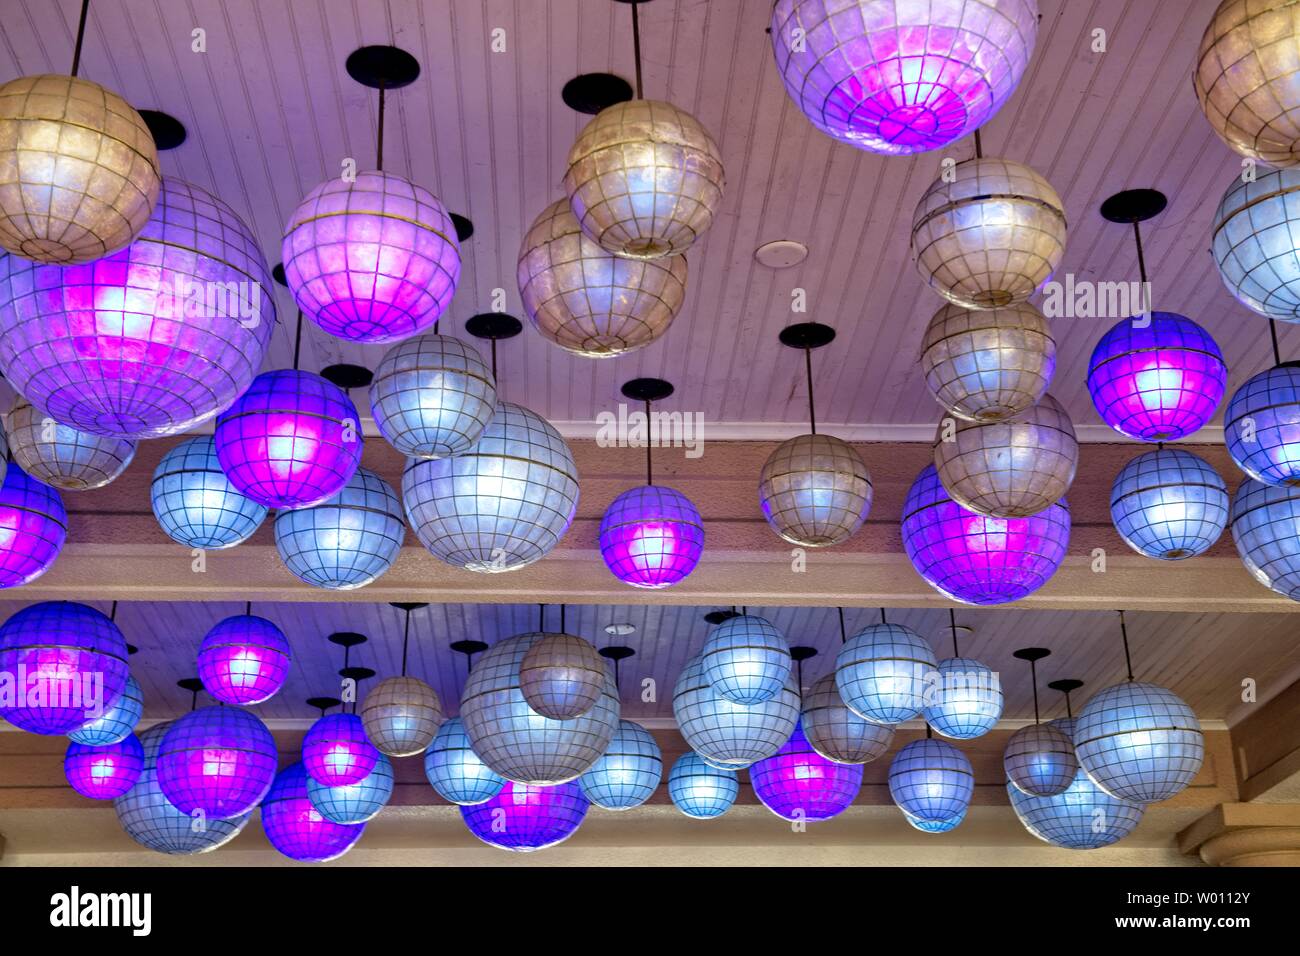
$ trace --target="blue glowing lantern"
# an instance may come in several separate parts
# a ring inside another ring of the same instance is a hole
[[[0,486],[0,589],[22,586],[38,578],[53,566],[65,542],[68,519],[60,494],[56,489],[29,476],[15,463],[10,462],[3,472],[3,482]]]
[[[1287,322],[1300,322],[1300,249],[1295,236],[1300,235],[1300,170],[1294,168],[1261,169],[1246,182],[1241,175],[1234,176],[1217,210],[1212,230],[1212,251],[1222,279],[1229,292],[1240,302],[1261,315]],[[1248,19],[1240,22],[1242,29],[1250,30]]]
[[[902,625],[883,623],[865,627],[843,645],[836,658],[836,684],[844,703],[864,719],[883,724],[896,724],[917,716],[926,704],[926,696],[934,681],[937,662],[933,649],[922,636]]]
[[[343,824],[327,819],[313,804],[308,795],[308,774],[300,761],[279,772],[261,804],[262,826],[269,841],[278,852],[293,860],[307,862],[324,862],[338,858],[350,850],[364,832],[366,823]]]
[[[750,706],[733,703],[719,695],[705,676],[701,659],[696,657],[684,667],[674,687],[673,711],[681,733],[690,747],[719,766],[742,767],[776,753],[794,731],[800,712],[800,697],[793,673],[777,695],[769,700]]]
[[[974,774],[970,762],[960,750],[945,741],[923,738],[907,744],[896,754],[889,771],[888,780],[891,797],[903,812],[924,822],[937,823],[950,820],[967,810],[974,792]]]
[[[74,790],[90,799],[114,799],[128,792],[137,782],[143,770],[144,756],[142,745],[134,734],[129,734],[120,741],[103,746],[91,747],[73,742],[68,745],[64,761],[65,776]]]
[[[329,821],[341,824],[358,824],[367,822],[379,813],[391,798],[394,786],[394,776],[391,761],[381,753],[371,772],[356,783],[338,786],[326,786],[307,775],[307,793],[312,806]]]
[[[583,792],[591,802],[605,809],[623,810],[639,806],[651,797],[662,779],[662,754],[653,736],[641,725],[628,720],[620,720],[619,726],[605,752],[588,771],[578,778]]]
[[[820,821],[832,818],[847,809],[857,797],[862,783],[863,769],[861,765],[837,763],[823,757],[812,748],[800,727],[796,727],[791,737],[774,756],[756,762],[749,769],[749,775],[755,794],[764,805],[776,815],[788,820]]]
[[[1112,485],[1110,508],[1116,529],[1128,545],[1141,554],[1164,560],[1179,560],[1204,553],[1217,541],[1227,524],[1229,501],[1225,483],[1211,465],[1196,455],[1180,449],[1157,449],[1134,458],[1121,469]]]
[[[704,675],[718,695],[733,703],[751,705],[770,700],[779,693],[791,674],[792,660],[788,643],[781,631],[765,619],[754,615],[737,615],[714,627],[700,652]]]
[[[1293,600],[1300,600],[1300,487],[1269,486],[1247,477],[1238,488],[1233,498],[1230,513],[1230,526],[1235,545],[1245,566],[1260,583]]]
[[[865,764],[883,755],[890,747],[894,733],[894,727],[865,720],[844,703],[839,693],[833,671],[817,681],[805,699],[801,720],[801,729],[814,751],[831,761],[848,764]]]
[[[213,436],[205,435],[187,439],[173,447],[163,456],[153,474],[150,492],[153,512],[163,531],[173,540],[189,548],[222,549],[238,545],[254,533],[266,517],[268,509],[237,491],[226,477],[217,458]]]
[[[1224,416],[1224,441],[1234,462],[1250,477],[1269,485],[1300,485],[1300,363],[1285,363],[1260,373],[1247,380],[1231,397]]]
[[[134,677],[128,676],[125,686],[117,698],[107,709],[102,716],[71,731],[67,735],[71,741],[91,747],[101,747],[121,741],[133,731],[141,718],[143,710],[142,690]]]
[[[505,779],[490,769],[473,750],[460,717],[452,717],[443,722],[424,754],[424,768],[427,779],[438,794],[451,803],[462,805],[473,805],[483,803],[497,794],[505,784]]]
[[[918,831],[931,834],[949,832],[957,828],[965,819],[967,810],[963,808],[961,812],[950,818],[940,821],[928,821],[913,816],[905,811],[903,815],[907,823]]]
[[[516,852],[531,852],[558,844],[571,836],[584,819],[590,804],[578,783],[573,781],[550,786],[541,786],[508,781],[498,794],[482,804],[460,807],[462,817],[472,833],[489,845]]]
[[[979,661],[965,658],[949,658],[939,662],[937,669],[937,678],[930,693],[931,702],[923,710],[923,716],[936,733],[952,739],[971,739],[984,735],[996,725],[1002,714],[1004,699],[998,674]]]
[[[214,705],[192,711],[172,723],[162,741],[157,760],[158,783],[164,795],[177,809],[191,815],[197,811],[216,819],[229,819],[247,813],[257,805],[267,793],[275,777],[278,756],[274,738],[261,720],[249,712],[233,707]]]
[[[722,815],[733,805],[739,793],[739,779],[736,771],[718,769],[707,764],[696,753],[688,752],[677,759],[670,771],[668,778],[669,795],[674,805],[687,816],[698,819],[710,819]]]
[[[1033,724],[1020,728],[1009,739],[1003,755],[1003,765],[1011,785],[1028,796],[1048,797],[1063,793],[1074,781],[1080,769],[1072,738],[1063,733],[1056,721],[1045,724]]]

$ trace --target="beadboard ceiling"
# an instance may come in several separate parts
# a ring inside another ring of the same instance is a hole
[[[563,105],[559,90],[575,74],[599,70],[632,76],[629,7],[604,0],[92,0],[81,73],[122,93],[137,107],[165,110],[184,121],[191,138],[162,159],[164,171],[215,191],[251,222],[272,265],[277,261],[281,227],[302,195],[354,156],[363,168],[373,163],[376,97],[347,78],[343,60],[358,45],[394,43],[414,53],[423,67],[417,84],[391,94],[385,151],[388,168],[409,175],[475,223],[448,328],[489,307],[494,289],[504,289],[508,310],[520,312],[514,271],[522,233],[534,217],[559,194],[567,149],[586,118]],[[855,150],[817,133],[784,95],[765,34],[771,0],[653,0],[642,7],[646,94],[671,100],[703,120],[721,145],[729,177],[723,210],[703,242],[692,252],[687,305],[668,336],[643,352],[597,364],[568,356],[530,332],[501,350],[506,395],[559,422],[588,422],[618,401],[619,384],[641,374],[666,377],[679,388],[673,402],[718,423],[794,423],[805,415],[801,362],[776,344],[776,332],[791,321],[790,289],[807,289],[810,317],[837,327],[840,338],[816,359],[821,419],[921,435],[939,416],[919,376],[916,356],[922,329],[939,304],[908,261],[911,211],[945,154],[890,159]],[[1146,232],[1156,307],[1190,314],[1218,337],[1237,385],[1267,361],[1267,325],[1225,293],[1208,253],[1210,220],[1218,199],[1239,168],[1237,159],[1214,137],[1197,107],[1189,78],[1197,43],[1218,0],[1043,0],[1038,49],[1016,94],[984,130],[985,152],[1027,162],[1047,176],[1065,200],[1071,228],[1063,273],[1110,281],[1136,278],[1131,232],[1100,219],[1099,202],[1121,188],[1155,186],[1169,195],[1170,207]],[[69,69],[79,0],[7,0],[0,24],[0,77]],[[1059,361],[1054,391],[1087,435],[1104,435],[1084,389],[1085,360],[1107,321],[1058,319]],[[342,360],[374,365],[382,349],[341,344],[309,326],[302,365],[317,368]],[[798,239],[811,249],[803,265],[774,273],[753,261],[756,246],[775,239]],[[286,366],[292,359],[292,301],[279,289],[280,322],[266,366]],[[194,29],[206,31],[206,53],[190,51]],[[1283,348],[1300,348],[1300,331],[1286,328]],[[1106,31],[1107,53],[1091,52],[1097,29]],[[945,153],[963,159],[972,147],[964,141]]]

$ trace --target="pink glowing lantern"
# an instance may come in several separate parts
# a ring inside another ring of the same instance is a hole
[[[247,614],[227,617],[214,626],[204,637],[197,658],[198,674],[206,691],[220,702],[241,706],[262,703],[276,694],[284,684],[290,663],[290,649],[286,637],[275,624],[258,616]]]
[[[198,810],[208,817],[221,820],[241,816],[257,806],[269,789],[275,776],[278,759],[275,741],[265,723],[247,711],[228,706],[207,706],[191,712],[172,723],[162,739],[157,760],[157,780],[162,793],[171,804],[183,813],[194,815]]]
[[[142,744],[134,734],[130,734],[119,742],[103,746],[89,746],[73,742],[67,749],[64,762],[65,775],[74,790],[90,799],[114,799],[130,791],[142,774],[144,762],[144,752]]]
[[[755,794],[766,807],[778,816],[788,820],[824,820],[836,816],[853,803],[860,789],[863,776],[863,766],[859,764],[843,764],[830,761],[814,750],[798,724],[790,738],[775,755],[750,765],[749,775]]]
[[[23,586],[38,578],[53,566],[65,542],[68,520],[61,496],[56,489],[29,476],[14,462],[9,462],[0,485],[0,589]]]
[[[367,736],[360,716],[350,713],[336,713],[320,717],[308,731],[303,740],[303,766],[310,777],[325,786],[344,786],[357,784],[368,776],[379,761],[380,753]]]
[[[599,535],[602,557],[613,574],[621,580],[636,587],[658,589],[678,583],[692,572],[700,560],[704,543],[704,530],[700,513],[686,496],[674,489],[662,486],[647,485],[633,488],[619,495],[611,504],[602,518]]]
[[[277,851],[291,859],[303,862],[324,862],[342,856],[359,840],[366,827],[366,823],[350,824],[336,823],[325,817],[312,803],[308,791],[308,775],[302,763],[294,763],[277,775],[261,806],[262,825],[268,840]]]

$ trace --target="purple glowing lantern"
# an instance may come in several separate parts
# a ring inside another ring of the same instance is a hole
[[[128,677],[127,644],[120,630],[108,616],[86,605],[70,602],[44,602],[21,609],[0,626],[0,672],[13,675],[15,696],[0,696],[0,716],[21,730],[44,735],[64,735],[103,715],[125,688]]]
[[[355,473],[361,459],[363,440],[357,410],[345,392],[321,376],[298,370],[283,369],[260,374],[245,393],[216,421],[215,440],[217,457],[227,478],[240,493],[267,507],[296,509],[317,505],[339,493]]]
[[[58,490],[27,475],[14,462],[10,462],[4,472],[3,483],[0,487],[0,589],[23,586],[41,576],[54,564],[65,542],[68,518]]]
[[[333,822],[320,813],[311,802],[308,791],[308,774],[300,761],[291,765],[278,774],[261,804],[262,825],[268,840],[279,853],[293,860],[307,862],[325,862],[340,857],[354,845],[364,832],[366,824],[343,824]]]
[[[803,733],[801,725],[797,725],[790,738],[775,755],[750,765],[749,775],[755,794],[766,807],[778,816],[788,820],[824,820],[836,816],[853,803],[860,789],[863,776],[863,765],[837,763],[824,758],[814,750]]]
[[[1109,330],[1098,343],[1091,356],[1087,384],[1094,404],[1104,421],[1121,435],[1148,442],[1176,441],[1198,430],[1210,420],[1223,396],[1228,372],[1219,346],[1207,332],[1192,320],[1174,313],[1152,312],[1148,321],[1141,317],[1124,319]]]
[[[995,518],[976,514],[951,501],[931,464],[922,471],[909,491],[903,508],[902,533],[905,549],[915,569],[932,587],[954,600],[977,605],[994,605],[1017,601],[1036,591],[1055,574],[1066,554],[1070,532],[1070,511],[1064,498],[1037,514],[1026,518]]]
[[[284,684],[290,663],[290,647],[283,633],[270,620],[249,614],[227,617],[214,626],[204,637],[197,658],[198,674],[206,691],[220,702],[241,706],[262,703],[276,694]]]
[[[278,759],[275,741],[266,725],[251,713],[234,707],[208,706],[188,713],[171,724],[162,740],[157,761],[158,784],[165,798],[182,813],[193,814],[198,811],[214,819],[229,819],[247,813],[263,799],[275,776]]]
[[[631,586],[652,589],[668,587],[681,581],[693,571],[701,558],[704,542],[704,529],[699,511],[685,495],[669,487],[648,485],[633,488],[619,495],[611,504],[602,518],[599,535],[602,557],[613,574]]]
[[[461,815],[472,833],[487,844],[516,852],[530,852],[558,844],[573,834],[584,819],[590,804],[577,780],[552,786],[544,786],[507,781],[497,794],[483,803],[460,807]]]
[[[144,763],[144,752],[142,744],[134,734],[130,734],[117,743],[96,747],[70,742],[65,755],[64,764],[65,776],[74,790],[91,799],[114,799],[130,791],[142,774]]]
[[[317,782],[326,786],[341,786],[359,783],[372,772],[381,754],[367,736],[360,716],[350,713],[336,713],[320,717],[308,731],[303,740],[302,761],[305,771]]]

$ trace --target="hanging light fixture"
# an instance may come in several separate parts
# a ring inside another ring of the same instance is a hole
[[[1003,756],[1003,766],[1009,779],[1008,790],[1014,789],[1028,796],[1050,797],[1064,792],[1074,781],[1079,769],[1072,738],[1061,731],[1057,722],[1041,723],[1037,690],[1036,663],[1051,654],[1050,649],[1030,647],[1017,650],[1012,656],[1030,662],[1034,709],[1034,723],[1018,729],[1008,740]],[[1075,681],[1058,681],[1048,686],[1064,690],[1068,699],[1069,692],[1083,684]]]
[[[933,650],[925,638],[905,626],[887,623],[881,608],[881,623],[865,627],[841,647],[836,659],[836,685],[845,704],[860,717],[876,723],[893,725],[917,716],[925,706],[927,695],[936,677],[937,660]]]
[[[290,646],[284,634],[273,622],[251,613],[251,602],[247,602],[244,614],[226,617],[211,628],[201,642],[197,658],[198,675],[208,693],[221,703],[244,706],[266,702],[281,689],[287,677],[291,658]]]
[[[261,821],[267,839],[278,852],[291,859],[304,862],[326,862],[340,857],[351,849],[364,832],[366,824],[341,824],[328,819],[312,803],[308,794],[308,774],[299,761],[279,772],[261,805]]]
[[[910,489],[903,508],[902,533],[904,547],[917,573],[939,592],[964,604],[993,605],[1017,601],[1036,591],[1055,574],[1066,554],[1070,533],[1070,509],[1063,498],[1042,512],[1026,518],[991,518],[971,512],[949,498],[932,464],[923,470]]]
[[[1270,486],[1247,477],[1238,487],[1230,507],[1229,524],[1234,542],[1245,567],[1261,584],[1293,600],[1300,600],[1300,536],[1295,532],[1300,525],[1300,486]]]
[[[944,823],[964,814],[969,807],[974,790],[974,774],[972,766],[964,754],[950,743],[928,737],[910,742],[897,753],[891,765],[888,777],[890,794],[895,803],[908,817],[928,823]]]
[[[178,543],[190,548],[219,549],[232,547],[243,542],[255,532],[267,515],[267,507],[238,492],[221,469],[213,436],[203,435],[186,439],[166,452],[155,469],[150,488],[151,506],[155,517],[165,534]]]
[[[701,651],[700,658],[704,678],[711,684],[714,693],[733,703],[748,705],[763,703],[777,696],[789,681],[793,665],[790,647],[783,633],[766,619],[755,615],[742,613],[727,618],[712,629]]]
[[[589,802],[576,782],[540,785],[507,781],[502,789],[486,802],[460,808],[461,815],[471,832],[485,844],[516,852],[530,852],[553,846],[569,838],[583,821],[589,807]]]
[[[1091,697],[1076,719],[1073,738],[1079,763],[1095,783],[1112,796],[1146,805],[1167,799],[1184,790],[1199,771],[1204,760],[1204,740],[1200,725],[1192,709],[1179,697],[1163,687],[1134,680],[1124,616],[1123,610],[1119,615],[1128,674],[1126,683],[1114,685]]]
[[[684,814],[695,819],[711,819],[722,815],[733,805],[739,792],[739,780],[736,771],[715,768],[706,763],[699,755],[689,751],[675,761],[668,775],[668,789],[671,802]]]
[[[800,696],[792,673],[788,674],[785,684],[775,696],[751,706],[735,703],[720,695],[706,676],[702,657],[697,656],[689,661],[678,677],[673,694],[673,713],[682,734],[690,748],[717,765],[734,768],[743,767],[776,753],[792,734],[800,713]]]
[[[153,215],[132,244],[102,260],[64,267],[39,265],[14,257],[0,257],[0,371],[27,400],[62,424],[97,435],[142,438],[181,434],[216,416],[246,390],[260,366],[276,320],[269,271],[251,230],[227,204],[199,187],[169,177],[164,180]]]
[[[946,491],[961,507],[990,517],[1023,518],[1038,514],[1064,497],[1074,479],[1078,462],[1078,445],[1072,423],[1064,408],[1050,395],[1044,395],[1040,403],[1015,419],[984,424],[946,419],[940,423],[934,444],[934,467]]]
[[[352,713],[346,709],[327,715],[326,710],[343,703],[335,698],[318,697],[309,699],[309,704],[320,709],[321,714],[304,735],[301,752],[302,764],[308,777],[327,787],[343,787],[361,783],[370,775],[383,756],[367,736],[360,717],[355,713],[355,700]],[[364,636],[347,632],[339,632],[328,637],[332,642],[341,643],[348,651],[359,642],[354,639]],[[346,657],[342,673],[351,671]]]
[[[1235,462],[1249,477],[1268,485],[1300,485],[1300,362],[1282,362],[1275,319],[1270,319],[1270,335],[1275,366],[1251,377],[1232,395],[1224,415],[1224,439],[1229,453]]]
[[[402,478],[402,496],[409,524],[422,544],[438,559],[454,567],[485,573],[516,570],[539,560],[553,549],[569,528],[576,511],[579,488],[577,470],[569,446],[551,424],[532,411],[515,404],[498,402],[495,413],[471,450],[451,458],[408,461]],[[496,369],[496,341],[516,336],[523,328],[517,319],[497,312],[474,316],[465,326],[472,335],[492,341],[493,376],[499,381]]]
[[[958,646],[955,612],[949,608],[950,626],[953,645],[953,657],[938,661],[935,682],[921,715],[935,732],[947,738],[965,740],[983,736],[995,727],[1002,714],[1004,699],[998,674],[980,661],[961,657]]]
[[[996,113],[1015,90],[1032,55],[1037,35],[1039,15],[1036,0],[957,0],[946,4],[902,3],[893,0],[777,0],[769,28],[778,70],[790,97],[815,127],[841,142],[885,155],[904,155],[940,149],[975,131]]]
[[[505,779],[490,769],[473,750],[460,717],[452,717],[443,722],[424,756],[424,768],[426,776],[434,790],[445,799],[454,804],[471,805],[482,803],[496,795],[506,783]]]
[[[520,662],[519,675],[520,690],[529,707],[544,717],[555,720],[570,720],[589,712],[601,698],[607,686],[609,677],[605,662],[593,645],[582,638],[566,633],[565,606],[560,607],[560,632],[545,632],[545,605],[541,609],[540,637],[531,643]]]
[[[604,754],[579,779],[583,794],[594,804],[605,809],[620,811],[636,807],[646,802],[659,786],[663,774],[661,750],[651,733],[638,723],[621,719],[619,725]]]
[[[845,703],[838,690],[835,671],[831,671],[816,682],[804,701],[800,727],[813,750],[822,756],[837,763],[864,764],[872,761],[883,755],[890,747],[894,733],[893,726],[871,722],[862,718]],[[842,608],[837,608],[842,645],[848,641]]]
[[[426,608],[428,602],[397,602],[391,605],[405,613],[400,676],[384,679],[367,695],[360,711],[365,731],[371,742],[385,755],[403,757],[422,753],[431,742],[443,717],[440,699],[432,687],[422,680],[407,675],[411,614],[414,610]]]
[[[356,783],[339,786],[326,786],[307,774],[307,793],[310,803],[327,821],[342,824],[361,824],[373,819],[388,803],[394,789],[394,774],[391,762],[384,754],[378,754],[378,758],[371,772]]]
[[[572,211],[583,231],[608,252],[629,258],[650,259],[683,254],[710,225],[721,204],[725,178],[720,150],[706,128],[696,119],[667,101],[642,99],[641,57],[638,0],[623,0],[631,4],[637,98],[605,107],[583,128],[569,151],[564,183]]]
[[[1212,250],[1220,276],[1229,292],[1242,304],[1267,318],[1289,322],[1300,322],[1300,247],[1294,237],[1300,233],[1300,211],[1293,197],[1300,188],[1300,170],[1289,169],[1259,170],[1248,180],[1241,174],[1234,176],[1216,212],[1212,228]]]
[[[64,773],[71,787],[82,795],[91,799],[114,799],[127,793],[138,781],[143,769],[144,755],[142,746],[134,734],[130,734],[115,743],[94,747],[72,742],[68,745],[64,760]]]
[[[843,543],[863,525],[872,505],[872,483],[864,461],[851,445],[836,437],[817,433],[811,353],[835,340],[835,330],[827,326],[811,322],[791,325],[780,332],[781,344],[804,351],[811,433],[790,438],[775,449],[764,464],[759,480],[759,502],[768,525],[784,540],[803,547],[823,547]]]
[[[7,416],[5,428],[13,460],[30,477],[64,491],[89,490],[105,486],[121,475],[134,459],[137,443],[133,440],[115,436],[102,436],[80,431],[40,415],[30,403],[22,400]]]
[[[99,259],[127,245],[142,230],[158,198],[160,173],[157,151],[152,134],[141,115],[116,93],[78,76],[90,0],[82,1],[70,76],[49,74],[19,77],[0,86],[0,240],[0,246],[9,253],[42,263],[81,263]]]
[[[372,343],[392,342],[420,333],[440,319],[454,295],[461,268],[459,245],[450,215],[436,196],[404,177],[383,170],[385,93],[412,84],[420,74],[419,63],[408,53],[393,46],[365,46],[349,55],[344,68],[357,83],[378,91],[376,169],[330,179],[311,190],[289,217],[281,249],[286,281],[300,310],[325,332],[344,340]]]
[[[26,475],[15,462],[9,462],[3,473],[3,481],[0,485],[0,589],[23,586],[40,577],[55,563],[66,540],[68,517],[60,496],[57,490]]]
[[[1111,489],[1110,508],[1115,527],[1127,544],[1140,554],[1164,560],[1179,560],[1204,553],[1219,539],[1227,524],[1229,501],[1226,484],[1210,464],[1196,455],[1180,449],[1160,448],[1132,459],[1118,473]]]
[[[162,740],[157,760],[158,783],[166,799],[181,812],[193,815],[197,812],[216,819],[229,819],[243,815],[258,805],[269,789],[275,776],[278,756],[274,737],[261,720],[247,711],[232,707],[218,705],[199,708],[173,722]]]
[[[1002,308],[975,311],[947,303],[935,314],[927,328],[922,343],[921,364],[927,386],[938,403],[951,414],[963,420],[984,423],[1014,418],[1028,411],[1043,398],[1055,370],[1056,346],[1048,321],[1036,307],[1025,301]]]
[[[143,695],[139,684],[133,676],[128,675],[127,680],[121,692],[101,716],[68,732],[67,736],[71,741],[90,747],[101,747],[119,742],[131,734],[141,719],[143,712]],[[132,649],[128,644],[128,652]]]

